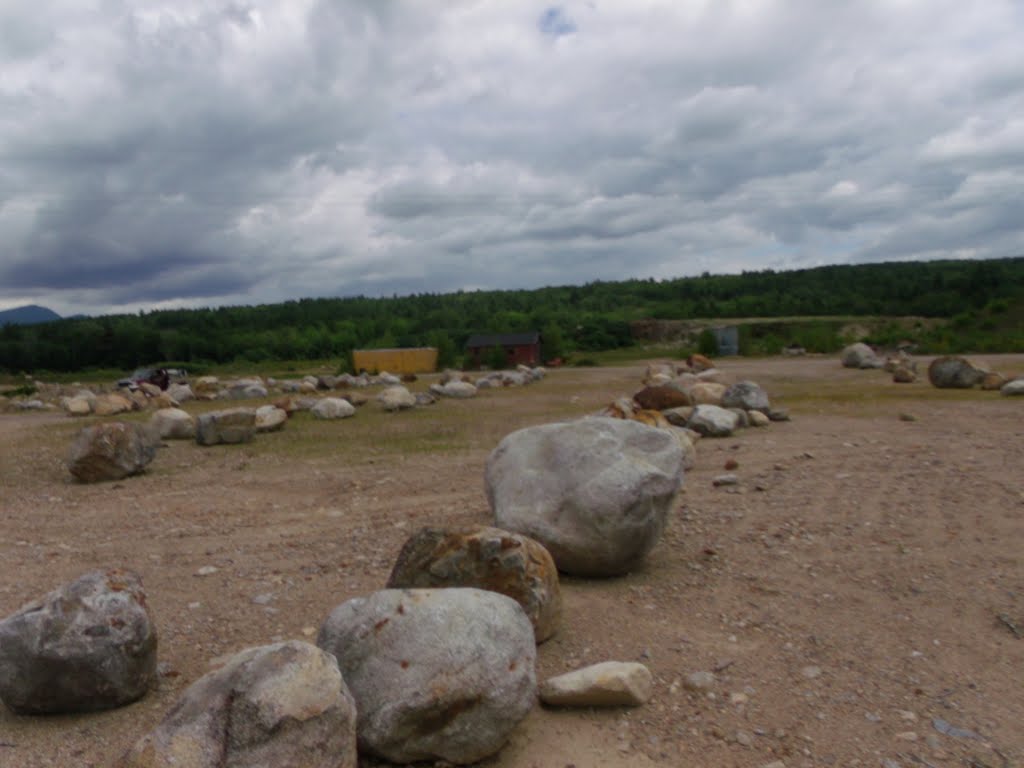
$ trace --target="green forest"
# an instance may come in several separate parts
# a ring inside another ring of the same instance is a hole
[[[540,330],[546,358],[577,356],[644,343],[635,333],[645,319],[704,321],[708,324],[740,323],[741,354],[775,354],[784,344],[799,344],[813,352],[833,352],[849,339],[841,333],[852,318],[873,318],[866,341],[884,346],[909,338],[923,353],[1024,351],[1024,257],[997,260],[908,262],[834,266],[791,271],[761,271],[664,280],[640,279],[524,290],[495,290],[372,298],[364,297],[305,299],[269,305],[170,310],[62,320],[38,325],[6,325],[0,328],[0,369],[10,373],[132,367],[160,363],[192,367],[228,363],[338,358],[342,365],[352,349],[421,346],[438,346],[441,366],[459,365],[467,338],[472,334]]]

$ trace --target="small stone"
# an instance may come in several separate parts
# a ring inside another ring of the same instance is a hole
[[[745,747],[753,747],[753,736],[749,733],[741,730],[736,732],[735,739],[737,743]]]
[[[199,567],[199,569],[195,572],[195,576],[203,577],[215,574],[220,570],[217,567],[210,565]]]
[[[896,738],[903,741],[914,742],[918,741],[918,734],[913,731],[907,731],[907,732],[896,733]]]
[[[540,699],[545,704],[559,706],[635,706],[643,704],[651,698],[653,678],[649,670],[643,664],[627,662],[603,662],[546,680],[540,687]]]
[[[272,601],[274,596],[269,593],[263,593],[255,596],[251,598],[251,602],[256,605],[268,605]]]
[[[901,719],[908,722],[916,722],[918,718],[914,712],[906,710],[897,710],[898,713]]]
[[[714,477],[712,482],[715,487],[730,486],[734,486],[739,484],[739,479],[737,475],[733,474],[723,474]]]
[[[878,714],[871,712],[867,712],[864,716],[866,720],[870,722],[875,723],[881,722],[881,718]]]
[[[821,676],[822,670],[817,666],[806,666],[801,669],[802,676],[808,679],[815,679]]]
[[[705,671],[697,671],[688,675],[683,683],[687,689],[695,691],[706,691],[712,689],[716,682],[716,678],[713,673]]]
[[[724,469],[731,472],[739,468],[739,463],[734,459],[729,458],[724,465]]]
[[[913,422],[917,420],[913,414],[905,413],[899,413],[899,420],[906,422]]]
[[[740,692],[735,692],[730,695],[730,702],[735,705],[743,705],[749,701],[749,697],[747,694]]]

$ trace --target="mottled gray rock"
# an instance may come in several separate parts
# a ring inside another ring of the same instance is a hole
[[[161,439],[194,439],[196,430],[196,421],[192,415],[179,408],[163,408],[154,412],[150,419],[150,424],[157,433]]]
[[[694,409],[687,426],[706,437],[730,437],[738,426],[738,417],[735,412],[713,405],[699,405]]]
[[[70,448],[67,463],[70,472],[79,481],[88,483],[115,480],[141,473],[155,457],[158,445],[157,436],[149,429],[137,423],[110,422],[86,427],[79,432]]]
[[[268,392],[263,382],[258,378],[251,378],[249,379],[242,379],[232,382],[228,388],[228,396],[232,399],[251,399],[267,397]]]
[[[640,562],[661,537],[669,510],[682,483],[682,448],[670,431],[614,418],[590,418],[584,420],[531,427],[509,434],[489,456],[485,476],[486,492],[498,527],[533,537],[548,549],[560,570],[578,575],[614,575],[628,572]]]
[[[935,388],[971,388],[981,383],[984,378],[986,372],[965,358],[957,356],[946,356],[937,358],[929,365],[928,372],[929,381]]]
[[[729,386],[724,392],[721,403],[722,407],[729,408],[738,408],[749,411],[758,411],[766,413],[771,409],[769,398],[765,390],[754,381],[744,380]]]
[[[385,411],[396,411],[403,410],[415,407],[416,403],[416,397],[404,386],[400,384],[387,387],[378,394],[377,399]]]
[[[157,635],[146,606],[145,594],[138,576],[129,571],[116,569],[89,573],[53,591],[39,601],[29,604],[0,622],[0,700],[13,711],[23,714],[49,714],[97,711],[125,705],[142,697],[156,679]]]
[[[468,587],[433,590],[384,590],[343,603],[333,610],[320,630],[318,645],[336,656],[344,678],[357,704],[359,750],[398,763],[440,759],[459,764],[474,763],[500,750],[513,729],[534,705],[536,694],[534,631],[519,603],[503,595]]]
[[[501,593],[517,601],[532,623],[538,644],[556,633],[561,617],[561,597],[557,570],[551,556],[540,543],[525,536],[486,526],[471,526],[451,529],[425,527],[406,540],[387,583],[387,588],[423,588],[472,587]]]
[[[320,419],[331,420],[352,417],[355,413],[355,407],[347,400],[341,398],[327,397],[318,401],[310,410],[314,417]]]
[[[401,384],[401,378],[385,371],[382,371],[376,378],[377,382],[386,386],[395,386]]]
[[[210,412],[199,415],[196,421],[196,443],[206,446],[221,444],[237,444],[251,441],[255,432],[255,410],[248,408],[237,408]]]
[[[229,659],[223,667],[204,676],[189,687],[159,725],[135,744],[117,765],[122,768],[357,768],[355,705],[333,656],[312,645],[297,640],[244,650]]]
[[[545,704],[555,706],[586,707],[615,706],[636,706],[644,704],[650,699],[653,689],[653,678],[651,672],[642,663],[609,661],[600,663],[547,679],[539,688],[540,699]]]
[[[846,346],[841,353],[841,362],[843,366],[848,368],[867,369],[882,368],[884,365],[884,361],[878,357],[872,348],[866,344],[860,342]]]
[[[263,433],[275,431],[282,429],[288,418],[288,414],[285,410],[274,405],[269,404],[257,408],[255,412],[255,430],[259,433]]]

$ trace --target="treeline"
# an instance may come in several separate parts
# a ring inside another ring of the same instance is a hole
[[[630,322],[644,318],[674,319],[843,315],[956,318],[949,332],[978,333],[1003,327],[1024,304],[1024,257],[986,261],[946,261],[836,266],[781,272],[771,270],[670,280],[631,280],[525,290],[463,292],[384,298],[305,299],[270,305],[163,311],[65,320],[36,326],[7,325],[0,329],[0,368],[12,372],[41,370],[72,371],[90,368],[128,368],[164,360],[192,364],[344,357],[354,348],[438,346],[442,365],[457,364],[468,336],[475,333],[541,330],[547,357],[616,348],[633,344]],[[1000,343],[1010,349],[1024,341],[1019,335],[998,334]],[[818,347],[837,343],[825,333]],[[956,346],[949,336],[934,341]],[[921,327],[922,339],[935,329]]]

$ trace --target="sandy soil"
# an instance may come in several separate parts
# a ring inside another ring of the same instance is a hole
[[[833,358],[728,360],[720,365],[731,377],[756,379],[794,419],[720,440],[703,440],[666,535],[642,569],[623,578],[593,581],[564,578],[564,619],[561,633],[539,648],[539,678],[607,659],[644,661],[656,675],[656,694],[647,706],[627,711],[534,711],[489,768],[588,768],[602,766],[896,766],[1018,766],[1024,764],[1024,640],[1013,632],[1024,627],[1024,400],[981,391],[941,392],[923,383],[896,386],[882,371],[844,371]],[[642,365],[625,368],[560,370],[533,387],[483,393],[474,401],[447,401],[420,412],[387,416],[368,405],[353,419],[328,425],[299,417],[282,432],[244,446],[201,449],[190,443],[170,443],[143,477],[94,486],[72,483],[62,463],[71,436],[84,423],[53,415],[0,415],[0,616],[87,570],[123,565],[141,573],[160,632],[161,686],[136,705],[97,715],[23,719],[0,707],[0,767],[106,766],[163,716],[184,687],[205,672],[211,659],[244,647],[289,638],[310,638],[335,604],[383,586],[403,539],[422,524],[491,522],[481,482],[487,453],[513,428],[582,415],[638,388]],[[714,671],[717,681],[710,691],[690,692],[683,683],[694,671]],[[987,358],[996,371],[1024,374],[1024,355]],[[738,461],[739,488],[712,486],[729,458]],[[194,575],[206,564],[220,569],[209,577]],[[969,732],[942,733],[943,723]]]

